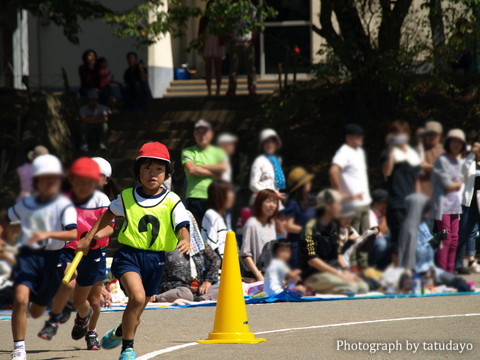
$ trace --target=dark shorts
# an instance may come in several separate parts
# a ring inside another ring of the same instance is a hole
[[[87,256],[84,256],[77,267],[77,276],[76,281],[79,286],[92,286],[98,281],[102,281],[106,279],[106,250],[102,249],[95,249],[88,252]],[[61,256],[61,260],[65,268],[67,263],[71,263],[73,261],[75,254],[75,250],[69,248],[65,248]]]
[[[206,211],[207,211],[208,203],[208,199],[200,198],[189,198],[185,200],[185,205],[186,209],[190,211],[194,216],[197,221],[198,224],[201,224]]]
[[[24,285],[30,288],[31,292],[30,297],[31,302],[40,306],[47,306],[53,298],[60,287],[65,267],[60,260],[63,250],[48,251],[44,250],[34,250],[23,248],[17,257],[17,264],[14,270],[14,285]]]
[[[126,246],[122,247],[123,248],[118,249],[114,256],[111,269],[114,276],[120,281],[123,274],[130,272],[135,272],[139,274],[142,280],[143,285],[147,297],[157,294],[160,284],[162,278],[165,261],[165,253],[161,252],[138,249]]]

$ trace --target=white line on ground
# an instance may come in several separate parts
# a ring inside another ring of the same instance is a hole
[[[265,331],[254,333],[257,335],[293,331],[299,331],[303,330],[324,328],[357,325],[377,323],[418,320],[439,319],[446,318],[463,317],[480,316],[480,313],[471,313],[467,314],[462,314],[440,315],[416,317],[409,317],[385,319],[371,320],[362,321],[320,325],[301,327],[272,330]],[[192,346],[199,345],[197,342],[191,342],[180,345],[178,345],[155,351],[138,357],[137,360],[148,360],[160,355],[161,355]]]

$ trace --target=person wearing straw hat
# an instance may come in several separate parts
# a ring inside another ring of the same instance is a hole
[[[315,216],[315,211],[314,207],[315,203],[315,199],[310,192],[312,186],[311,182],[315,175],[308,173],[303,167],[296,167],[291,170],[288,176],[287,181],[290,188],[288,199],[286,205],[286,212],[288,219],[287,224],[288,238],[291,243],[291,247],[292,255],[290,261],[290,266],[293,268],[298,268],[298,243],[300,239],[300,234],[303,226],[311,219]]]
[[[282,141],[276,131],[272,129],[265,129],[261,131],[259,139],[260,146],[259,146],[261,154],[256,158],[251,167],[250,180],[250,189],[255,195],[259,192],[266,189],[274,190],[282,201],[285,199],[285,195],[280,191],[286,189],[286,179],[281,164],[281,158],[277,155],[282,145]]]
[[[422,172],[419,177],[421,189],[421,192],[430,197],[432,196],[433,192],[431,177],[434,164],[438,157],[444,153],[444,148],[442,143],[443,127],[441,123],[431,118],[425,125],[423,134],[424,150],[424,157],[421,164]]]
[[[443,241],[443,245],[439,249],[437,255],[437,262],[439,267],[451,273],[455,271],[455,257],[458,244],[459,224],[460,214],[462,213],[461,200],[461,190],[463,186],[461,167],[462,162],[460,157],[466,148],[466,141],[464,132],[459,129],[453,129],[448,132],[444,142],[445,153],[440,156],[434,163],[432,174],[433,196],[433,214],[437,227],[437,231],[447,231],[447,238]]]

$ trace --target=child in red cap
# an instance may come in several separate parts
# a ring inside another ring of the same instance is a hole
[[[59,324],[65,322],[69,319],[63,315],[64,309],[71,293],[75,289],[73,297],[73,307],[78,311],[71,334],[74,340],[85,338],[88,350],[100,350],[98,336],[95,330],[100,313],[100,298],[103,282],[106,278],[106,248],[114,229],[114,222],[112,222],[95,236],[95,241],[90,244],[90,250],[87,255],[83,257],[72,280],[68,285],[62,284],[54,299],[50,313],[50,317],[43,328],[37,335],[46,340],[51,340],[57,331]],[[86,234],[100,217],[108,208],[110,201],[105,194],[97,190],[101,176],[101,171],[97,162],[88,157],[82,157],[73,162],[70,169],[69,180],[72,189],[71,194],[71,199],[75,206],[77,213],[78,235],[77,239],[66,244],[61,259],[67,270],[74,258],[78,240]]]
[[[190,252],[189,216],[179,196],[165,188],[162,184],[171,176],[172,168],[169,152],[165,145],[158,142],[152,142],[143,145],[140,149],[134,165],[134,175],[141,185],[137,187],[124,190],[111,204],[108,211],[103,214],[93,227],[77,245],[77,251],[88,251],[92,240],[117,216],[125,217],[125,221],[118,238],[119,243],[123,245],[115,254],[112,265],[112,273],[119,280],[129,299],[121,324],[108,332],[101,341],[102,348],[111,349],[122,344],[122,349],[119,360],[136,359],[133,347],[135,333],[142,313],[150,299],[158,291],[165,261],[165,251],[172,251],[177,248],[181,253],[186,254]]]

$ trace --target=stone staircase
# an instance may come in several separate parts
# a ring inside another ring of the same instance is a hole
[[[188,80],[175,80],[171,82],[164,97],[196,97],[207,96],[207,89],[204,79],[192,79]],[[279,89],[279,82],[278,78],[272,77],[266,78],[257,78],[257,94],[262,95],[272,94]],[[243,76],[238,78],[237,89],[236,95],[248,95],[247,78]],[[225,95],[228,89],[228,77],[222,78],[221,95]],[[311,79],[300,75],[297,81],[307,81]],[[216,88],[215,83],[215,79],[212,79],[212,92],[214,93]]]

